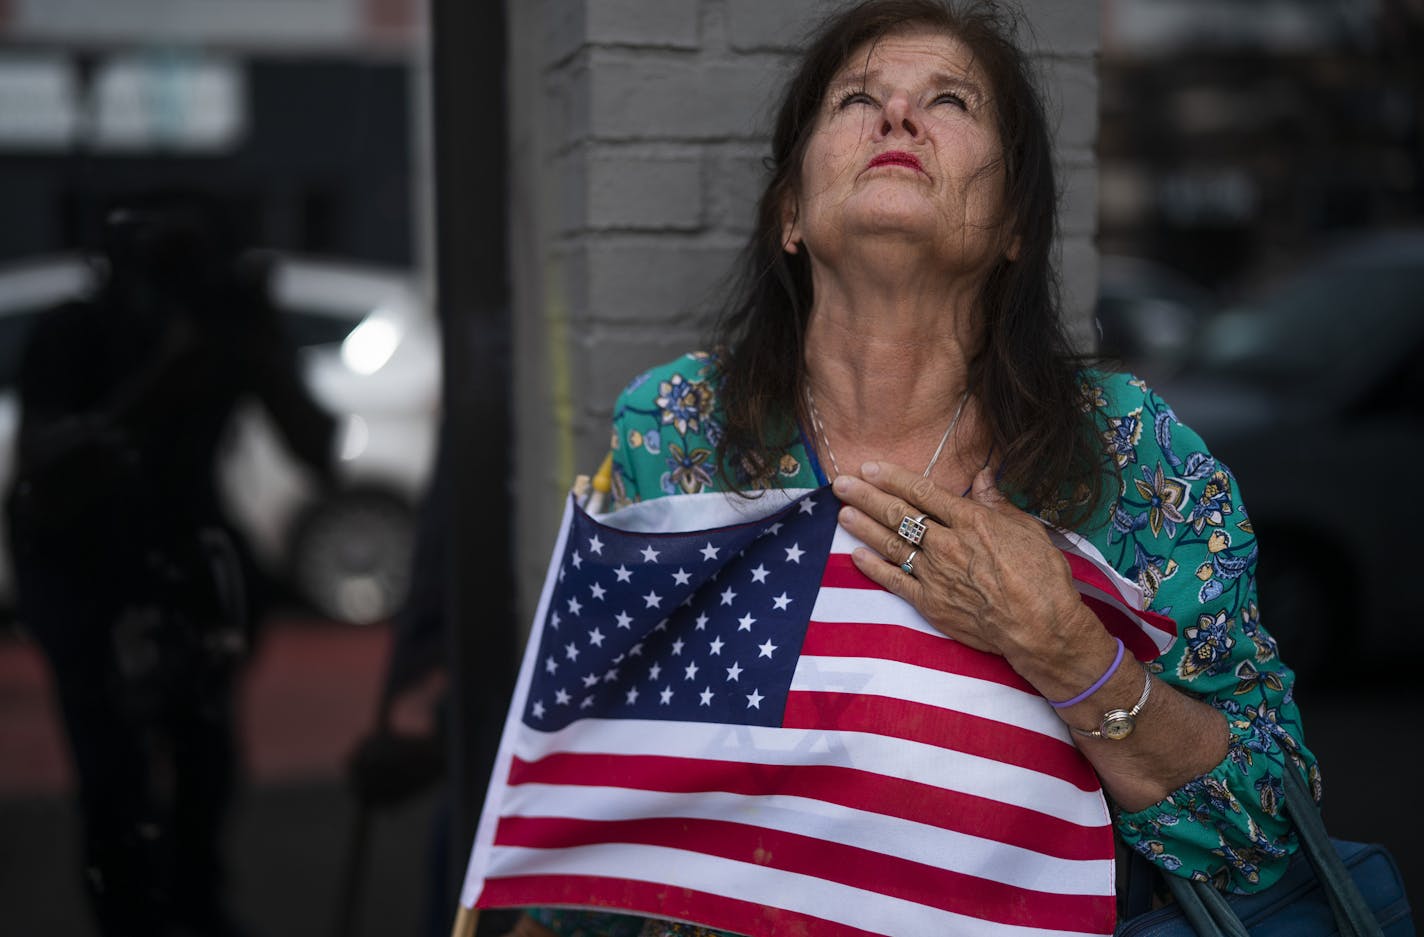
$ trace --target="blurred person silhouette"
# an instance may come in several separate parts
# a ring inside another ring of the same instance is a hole
[[[234,719],[234,680],[253,643],[260,614],[258,581],[246,545],[223,511],[215,466],[229,416],[244,398],[260,399],[291,449],[324,484],[331,481],[335,420],[318,405],[302,382],[269,293],[272,268],[267,255],[242,248],[216,202],[191,194],[162,193],[123,202],[103,218],[103,279],[95,295],[65,301],[41,315],[24,351],[19,386],[21,417],[15,482],[7,495],[8,534],[15,563],[18,623],[35,638],[50,663],[75,767],[84,840],[83,879],[103,936],[238,934],[223,901],[223,824],[240,773]]]

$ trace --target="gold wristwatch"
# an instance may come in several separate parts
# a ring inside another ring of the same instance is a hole
[[[1105,712],[1097,729],[1087,730],[1070,727],[1074,732],[1087,737],[1118,741],[1124,740],[1132,734],[1135,728],[1136,718],[1142,711],[1146,704],[1150,695],[1153,682],[1151,673],[1144,668],[1146,678],[1141,696],[1130,710],[1115,709]]]

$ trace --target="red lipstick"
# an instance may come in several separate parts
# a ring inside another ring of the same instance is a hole
[[[902,166],[920,172],[924,172],[923,167],[919,159],[910,153],[902,151],[888,151],[877,155],[868,163],[867,168],[874,168],[880,166],[891,165]]]

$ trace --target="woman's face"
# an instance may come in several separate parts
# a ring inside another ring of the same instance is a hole
[[[783,244],[789,251],[808,250],[814,260],[832,264],[862,239],[899,240],[909,250],[929,251],[951,272],[983,271],[1011,251],[1003,205],[1004,180],[995,104],[968,48],[951,36],[937,32],[906,32],[887,35],[856,50],[830,83],[802,162],[799,192],[783,223]]]

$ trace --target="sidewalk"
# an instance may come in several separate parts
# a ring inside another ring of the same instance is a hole
[[[247,777],[232,817],[229,845],[234,907],[256,937],[308,937],[332,932],[351,839],[355,805],[342,783],[343,764],[353,745],[370,727],[389,635],[384,628],[359,628],[322,621],[289,619],[271,622],[243,685],[241,706]],[[93,937],[79,882],[77,818],[72,807],[72,776],[42,658],[31,644],[7,636],[0,639],[0,831],[0,932],[17,937]],[[342,937],[413,937],[421,933],[426,843],[433,803],[429,795],[375,817],[368,840],[365,884],[357,915],[358,931]]]

